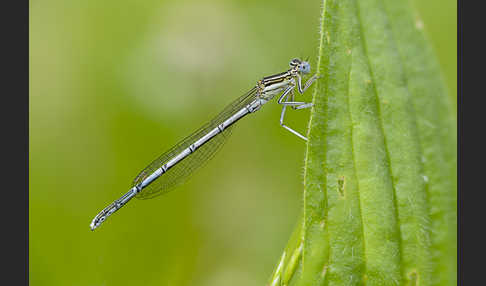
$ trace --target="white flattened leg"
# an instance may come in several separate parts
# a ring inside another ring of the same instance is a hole
[[[277,103],[286,106],[291,106],[295,109],[301,109],[295,107],[300,106],[308,103],[304,102],[297,102],[293,101],[294,95],[294,92],[295,86],[290,86],[286,89],[285,89],[281,96],[280,96]],[[292,100],[292,101],[287,101],[288,96],[290,93]]]
[[[313,82],[319,78],[323,77],[321,76],[316,75],[318,74],[314,74],[304,85],[303,89],[302,86],[302,80],[300,75],[296,76],[298,77],[298,89],[301,94],[303,94],[310,86]]]
[[[287,106],[291,106],[292,108],[297,110],[309,108],[313,106],[313,103],[299,102],[294,101],[294,97],[293,88],[291,89],[293,90],[284,92],[277,102],[282,105],[283,105],[281,114],[280,119],[280,125],[295,135],[307,141],[308,139],[303,135],[284,124],[285,111]],[[304,84],[304,87],[302,87],[302,79],[300,75],[297,75],[297,85],[299,93],[303,94],[310,86],[313,83],[319,78],[322,77],[315,74]],[[291,101],[287,101],[288,93],[291,93]]]
[[[284,99],[281,96],[282,102],[279,104],[282,104],[282,110],[280,118],[280,125],[295,135],[307,141],[307,138],[298,132],[296,131],[284,124],[284,120],[286,108],[287,106],[289,106],[284,103],[289,103],[283,100],[287,100],[288,94],[286,94]],[[313,103],[297,102],[290,102],[295,104],[290,106],[294,107],[295,105],[295,109],[304,109],[313,106]]]
[[[295,88],[295,85],[291,85],[287,87],[279,98],[278,101],[279,104],[283,104],[282,103],[289,93],[293,93],[293,89]]]
[[[294,109],[298,110],[303,109],[309,108],[313,106],[313,103],[309,102],[310,103],[306,103],[301,105],[296,106]]]

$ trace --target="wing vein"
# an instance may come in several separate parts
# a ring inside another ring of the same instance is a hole
[[[160,195],[169,191],[183,182],[188,177],[213,157],[224,144],[231,134],[232,126],[230,126],[214,137],[167,171],[143,189],[136,197],[140,199],[150,199]],[[148,176],[163,165],[168,161],[181,152],[218,125],[222,123],[236,112],[250,103],[257,97],[257,87],[254,87],[246,93],[238,98],[228,105],[215,117],[210,121],[182,140],[169,150],[162,154],[139,173],[134,180],[132,186],[139,184]]]

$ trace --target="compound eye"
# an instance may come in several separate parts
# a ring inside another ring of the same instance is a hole
[[[310,72],[310,64],[306,62],[304,62],[301,68],[301,71],[306,74]]]

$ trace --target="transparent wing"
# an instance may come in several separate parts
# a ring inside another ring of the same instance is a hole
[[[167,171],[142,190],[136,197],[140,199],[150,199],[167,192],[172,188],[180,184],[190,175],[206,162],[209,161],[220,148],[231,134],[232,125],[214,137]],[[188,147],[211,130],[234,114],[234,113],[253,101],[256,97],[257,93],[257,88],[255,87],[234,101],[230,104],[212,120],[182,140],[172,148],[161,155],[139,173],[133,182],[133,186],[138,184],[168,161]]]

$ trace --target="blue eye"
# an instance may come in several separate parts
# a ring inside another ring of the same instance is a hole
[[[306,62],[302,65],[301,70],[301,72],[304,73],[309,73],[310,71],[310,64]]]

